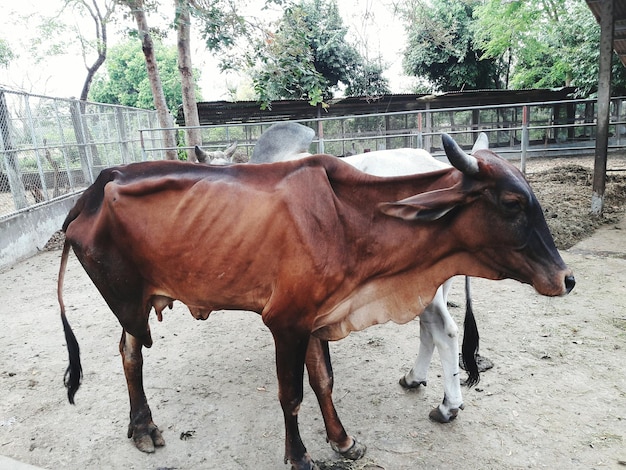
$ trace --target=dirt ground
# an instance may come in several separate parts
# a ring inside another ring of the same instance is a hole
[[[443,396],[439,359],[435,352],[428,388],[406,392],[396,382],[415,360],[419,338],[418,320],[405,325],[386,324],[373,327],[331,345],[336,382],[334,398],[347,431],[369,446],[365,459],[355,463],[342,462],[326,443],[323,422],[312,391],[306,386],[300,421],[304,443],[323,469],[425,469],[626,468],[626,218],[624,214],[626,172],[609,172],[605,218],[593,220],[589,215],[592,160],[570,159],[553,162],[529,162],[528,172],[564,258],[576,273],[577,286],[567,298],[542,298],[529,287],[512,281],[473,280],[474,307],[481,334],[481,353],[496,364],[473,389],[463,389],[465,408],[454,423],[443,425],[429,421],[428,412]],[[205,322],[195,321],[180,303],[165,313],[163,323],[150,319],[155,345],[145,352],[145,388],[155,421],[162,429],[167,445],[150,456],[138,452],[127,437],[128,397],[117,346],[121,329],[73,255],[70,259],[64,294],[70,320],[81,346],[84,375],[76,406],[68,405],[62,379],[67,357],[56,297],[56,282],[60,251],[47,251],[0,273],[0,320],[0,455],[49,469],[283,469],[284,430],[277,395],[272,337],[255,314],[244,312],[216,312]],[[450,310],[460,324],[463,316],[463,292],[460,278],[455,284],[450,299],[462,306]],[[611,157],[609,168],[626,170],[626,156]],[[0,458],[0,467],[13,468]]]

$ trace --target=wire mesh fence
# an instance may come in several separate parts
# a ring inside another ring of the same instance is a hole
[[[0,89],[0,219],[16,212],[84,188],[91,184],[104,167],[148,159],[158,159],[162,156],[155,152],[148,155],[142,151],[139,129],[154,128],[158,125],[155,111],[55,98]]]

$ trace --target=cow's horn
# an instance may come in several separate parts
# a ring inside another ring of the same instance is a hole
[[[443,146],[448,159],[453,166],[463,172],[464,174],[473,175],[477,174],[479,170],[478,166],[478,162],[476,158],[465,153],[460,147],[449,135],[444,133],[442,137]]]
[[[483,132],[481,132],[478,136],[476,140],[472,149],[472,154],[477,151],[479,150],[488,149],[489,147],[489,143],[487,135]]]

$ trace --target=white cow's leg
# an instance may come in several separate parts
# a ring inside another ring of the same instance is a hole
[[[447,302],[448,296],[452,282],[452,279],[448,279],[442,286],[440,286],[432,303],[435,304],[434,309],[442,317],[445,333],[450,337],[458,337],[458,327],[451,315],[447,307]]]
[[[400,380],[400,384],[406,388],[416,388],[427,383],[427,376],[435,345],[432,332],[436,328],[444,328],[446,334],[452,338],[457,338],[458,334],[458,328],[447,308],[447,298],[451,283],[451,280],[447,280],[437,291],[431,303],[420,316],[420,345],[417,357],[413,368],[404,376]]]
[[[444,315],[440,314],[437,318],[441,319],[441,323],[435,322],[431,324],[433,341],[438,350],[441,362],[444,382],[444,398],[442,404],[435,408],[430,412],[429,417],[434,420],[442,423],[446,423],[456,418],[459,410],[463,408],[463,403],[460,382],[460,374],[458,357],[459,351],[458,339],[457,335],[451,337],[445,330],[443,320]]]
[[[414,365],[412,369],[400,379],[400,384],[405,388],[417,388],[421,385],[427,386],[427,378],[428,370],[432,357],[434,349],[434,343],[431,331],[431,324],[434,318],[438,316],[432,309],[431,303],[420,316],[420,342],[418,354]]]
[[[458,328],[447,308],[447,296],[451,281],[447,281],[438,291],[432,302],[425,310],[420,317],[420,347],[414,367],[400,381],[401,385],[411,389],[427,383],[427,374],[434,348],[438,350],[441,361],[444,381],[444,398],[443,403],[431,411],[430,418],[436,421],[444,423],[451,421],[457,416],[458,410],[463,408],[458,359],[459,350],[458,341]]]
[[[442,403],[430,412],[430,418],[439,422],[446,423],[456,418],[459,410],[463,408],[463,403],[460,382],[460,372],[458,358],[459,353],[458,334],[458,328],[447,307],[447,297],[453,280],[449,279],[440,287],[430,306],[436,316],[429,325],[434,343],[438,351],[442,365],[444,384],[444,398]]]

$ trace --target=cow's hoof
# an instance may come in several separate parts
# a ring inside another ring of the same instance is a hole
[[[155,446],[150,435],[144,435],[137,438],[133,436],[134,445],[141,451],[147,453],[151,453],[155,452]]]
[[[493,362],[489,359],[484,357],[477,353],[475,356],[477,366],[480,373],[484,372],[494,367]],[[459,365],[463,370],[467,370],[464,363],[461,352],[459,354]]]
[[[297,461],[293,460],[290,461],[291,465],[291,470],[319,470],[319,467],[312,461],[310,457],[307,452],[302,459]]]
[[[459,408],[450,409],[449,413],[443,413],[439,407],[435,407],[429,414],[429,418],[434,421],[445,424],[450,422],[454,420],[458,416]]]
[[[342,451],[335,443],[331,442],[330,443],[332,449],[346,459],[355,460],[361,459],[365,455],[367,448],[365,444],[358,442],[356,438],[352,437],[353,442],[351,446],[347,449]]]
[[[161,447],[165,446],[165,442],[159,429],[153,424],[151,424],[149,432],[141,433],[129,426],[128,437],[132,437],[135,445],[140,451],[147,453],[153,453],[157,447]]]
[[[319,467],[312,461],[309,462],[301,465],[302,464],[296,464],[292,463],[291,470],[319,470]]]
[[[426,380],[421,381],[409,382],[406,380],[406,376],[402,376],[399,380],[399,384],[404,388],[407,389],[415,389],[420,387],[421,385],[426,386],[427,384]]]

